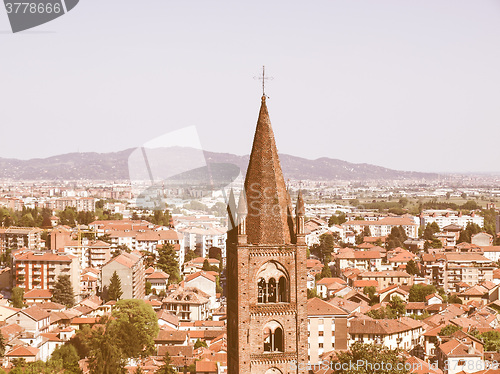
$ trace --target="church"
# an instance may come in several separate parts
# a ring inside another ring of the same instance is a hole
[[[300,191],[294,211],[283,176],[266,103],[267,96],[263,95],[243,191],[237,204],[232,193],[228,205],[229,229],[227,239],[227,299],[228,373],[233,374],[274,374],[307,373],[308,346],[307,321],[306,250],[304,226],[305,212],[304,203]]]

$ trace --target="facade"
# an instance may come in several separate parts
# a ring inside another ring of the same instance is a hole
[[[413,285],[413,277],[407,273],[403,271],[381,271],[379,272],[365,272],[358,275],[358,279],[361,280],[368,281],[373,280],[378,282],[378,289],[384,289],[392,285],[397,285],[402,286],[404,285],[409,286]]]
[[[402,226],[409,238],[418,238],[418,225],[411,217],[382,217],[375,221],[361,220],[356,220],[348,221],[342,224],[344,231],[348,231],[351,230],[357,233],[362,233],[366,226],[370,231],[370,236],[375,237],[380,237],[389,235],[394,227]]]
[[[464,215],[460,212],[451,210],[424,210],[420,216],[420,226],[425,227],[429,224],[436,222],[441,230],[445,227],[449,225],[458,225],[465,229],[468,223],[473,223],[477,224],[481,227],[485,226],[484,225],[484,217],[479,216],[474,214],[474,211],[469,215]]]
[[[120,279],[123,293],[122,299],[130,299],[134,298],[139,299],[145,297],[145,271],[142,256],[131,253],[123,253],[112,259],[101,268],[101,287],[105,286],[109,287],[111,277],[115,271]]]
[[[74,256],[63,253],[37,252],[23,249],[12,253],[14,274],[13,281],[13,286],[21,287],[26,292],[30,290],[37,289],[52,290],[56,282],[59,275],[69,275],[75,297],[80,294],[80,268],[78,259]]]
[[[292,209],[291,202],[283,177],[266,104],[266,96],[263,97],[243,191],[240,195],[237,210],[232,192],[228,206],[230,228],[227,238],[227,264],[228,372],[243,374],[270,374],[307,373],[307,286],[306,251],[304,222],[305,208],[300,192],[295,215]]]
[[[317,298],[308,299],[307,307],[308,313],[308,359],[311,364],[319,363],[321,354],[335,350],[344,350],[348,348],[348,325],[347,321],[348,313],[338,307]]]
[[[10,227],[8,228],[0,228],[0,253],[4,253],[6,249],[14,249],[25,248],[35,250],[41,249],[42,245],[41,234],[42,230],[38,228]]]
[[[363,251],[348,249],[339,251],[341,252],[335,256],[336,269],[336,273],[340,274],[342,269],[351,268],[358,269],[364,271],[380,271],[382,263],[381,253],[378,251]]]
[[[423,323],[407,317],[403,317],[399,320],[389,319],[355,319],[350,322],[349,330],[350,338],[350,346],[356,342],[371,344],[380,344],[391,349],[401,349],[406,351],[410,351],[418,345],[423,345]]]
[[[190,288],[180,287],[163,299],[163,305],[166,311],[177,317],[179,321],[202,321],[207,319],[209,311],[209,295],[196,288]]]
[[[437,287],[442,287],[447,291],[453,292],[456,288],[455,284],[463,282],[470,285],[474,285],[486,281],[493,281],[493,276],[494,264],[487,258],[480,253],[464,252],[457,252],[455,253],[439,253],[431,255],[429,254],[423,254],[423,266],[425,278]]]

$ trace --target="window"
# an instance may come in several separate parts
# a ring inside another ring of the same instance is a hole
[[[324,334],[324,332],[323,331],[319,331],[318,334],[319,336],[323,336]]]
[[[280,324],[275,321],[269,321],[264,328],[264,352],[284,352],[284,337],[283,330]]]
[[[323,319],[318,319],[318,323],[319,325],[323,325],[324,321]]]
[[[323,343],[319,343],[319,348],[323,348]]]

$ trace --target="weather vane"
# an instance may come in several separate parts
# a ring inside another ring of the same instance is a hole
[[[266,77],[265,74],[265,66],[263,66],[262,69],[262,76],[256,77],[253,78],[256,79],[262,80],[262,84],[263,96],[267,96],[265,94],[265,81],[268,80],[273,80],[273,77]]]

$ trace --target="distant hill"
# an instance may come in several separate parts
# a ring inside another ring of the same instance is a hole
[[[135,149],[128,149],[120,152],[104,153],[89,152],[85,153],[72,153],[40,159],[23,160],[0,158],[0,179],[29,180],[120,180],[129,179],[129,157]],[[394,170],[369,164],[355,164],[340,160],[323,157],[315,160],[310,160],[285,154],[280,154],[281,164],[285,178],[300,180],[345,180],[420,179],[434,179],[439,176],[434,173],[425,173]],[[153,171],[155,179],[159,179],[157,172],[168,168],[170,172],[160,178],[176,179],[174,175],[196,168],[188,166],[199,164],[201,152],[190,148],[173,147],[149,150],[145,150],[149,156],[148,165]],[[244,173],[248,164],[249,155],[242,156],[226,153],[220,153],[204,151],[205,159],[208,164],[232,164],[231,171],[237,167]],[[135,164],[135,169],[140,168],[144,169],[144,175],[148,175],[145,166],[140,162]],[[134,155],[142,157],[142,153],[136,151]]]

